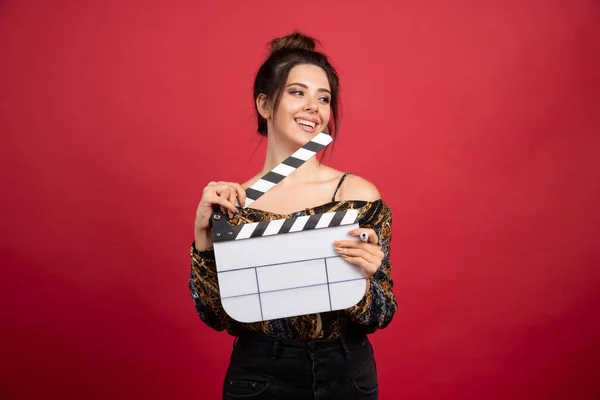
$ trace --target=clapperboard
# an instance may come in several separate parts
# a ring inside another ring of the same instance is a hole
[[[358,213],[355,209],[230,226],[225,215],[218,208],[211,216],[212,234],[220,294],[223,307],[227,314],[235,320],[246,323],[345,309],[358,303],[364,295],[366,282],[360,268],[342,259],[334,249],[333,241],[356,238],[347,234],[352,229],[358,228]],[[293,154],[247,189],[245,207],[247,207],[329,144],[333,139],[325,132],[321,132]]]

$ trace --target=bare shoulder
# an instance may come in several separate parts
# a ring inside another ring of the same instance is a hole
[[[339,190],[339,198],[343,200],[353,200],[374,201],[381,198],[380,192],[375,185],[366,179],[354,174],[349,174],[346,178]]]

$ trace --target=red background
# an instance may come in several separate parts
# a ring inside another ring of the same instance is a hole
[[[0,149],[2,189],[0,393],[1,399],[122,399],[218,399],[233,338],[205,327],[196,315],[187,286],[194,214],[203,187],[210,179],[245,181],[261,167],[264,148],[254,131],[252,81],[270,39],[298,28],[320,39],[339,71],[343,88],[344,125],[330,165],[362,175],[376,184],[394,212],[392,263],[399,308],[392,325],[372,336],[378,362],[382,399],[600,399],[600,211],[600,7],[598,1],[404,1],[400,2],[162,1],[5,1],[0,2]]]

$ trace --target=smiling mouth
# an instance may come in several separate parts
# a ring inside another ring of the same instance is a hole
[[[317,124],[316,122],[300,118],[295,118],[294,120],[303,130],[312,131],[316,128]]]

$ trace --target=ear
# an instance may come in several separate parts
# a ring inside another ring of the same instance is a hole
[[[268,101],[267,96],[264,94],[260,94],[256,99],[256,104],[258,111],[262,117],[266,119],[270,119],[272,114],[271,111],[270,105]]]

